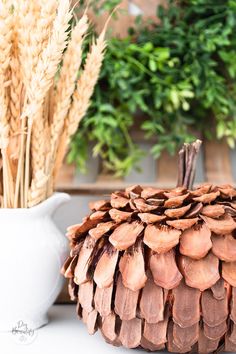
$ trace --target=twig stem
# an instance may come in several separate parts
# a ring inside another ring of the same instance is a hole
[[[182,186],[186,188],[191,189],[193,185],[195,174],[197,158],[200,148],[202,142],[199,140],[197,140],[191,144],[184,144],[184,145],[179,152],[178,171],[178,178],[177,187]]]

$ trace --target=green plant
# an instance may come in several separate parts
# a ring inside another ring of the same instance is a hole
[[[236,67],[235,63],[236,55],[236,43],[235,39],[236,23],[236,1],[191,0],[187,1],[181,1],[177,7],[174,2],[170,0],[168,10],[161,7],[157,10],[161,21],[161,26],[154,26],[152,30],[141,29],[138,35],[138,43],[146,42],[148,38],[154,45],[164,45],[170,49],[170,56],[176,58],[176,64],[172,71],[171,75],[179,80],[187,80],[193,95],[186,100],[186,105],[178,106],[177,92],[173,97],[176,101],[176,109],[174,113],[176,116],[181,115],[183,124],[191,124],[207,136],[211,136],[215,132],[211,128],[213,119],[216,121],[216,133],[218,138],[226,137],[229,144],[233,148],[236,135],[236,126],[235,95],[236,87],[235,83]]]
[[[132,131],[134,122],[139,123],[135,116],[136,112],[140,112],[146,117],[144,122],[140,123],[147,138],[154,136],[156,141],[152,149],[153,156],[158,157],[164,148],[172,154],[183,141],[191,141],[193,137],[192,131],[197,130],[209,137],[216,133],[218,139],[225,137],[232,148],[236,137],[236,86],[235,82],[236,72],[236,0],[188,0],[175,2],[168,0],[168,8],[158,7],[158,16],[161,20],[160,24],[143,25],[143,21],[137,21],[135,28],[130,31],[130,35],[124,39],[110,38],[108,48],[100,78],[93,97],[91,108],[82,122],[81,127],[72,144],[69,156],[70,161],[76,160],[79,167],[83,168],[86,155],[86,144],[90,141],[94,142],[94,154],[98,154],[102,157],[106,167],[120,175],[127,174],[133,166],[137,166],[141,153],[132,140]],[[84,154],[79,153],[84,150]]]

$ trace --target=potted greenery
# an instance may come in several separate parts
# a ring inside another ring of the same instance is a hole
[[[70,158],[72,162],[81,149],[85,149],[88,141],[94,141],[94,153],[100,155],[103,160],[105,167],[120,175],[128,175],[133,166],[137,165],[142,155],[132,139],[132,132],[139,123],[139,118],[135,115],[138,110],[146,118],[140,124],[146,137],[155,139],[151,151],[156,158],[165,148],[172,154],[181,142],[192,140],[193,129],[199,131],[208,138],[212,136],[218,139],[225,137],[230,147],[234,147],[234,143],[236,135],[235,116],[235,108],[236,44],[234,36],[236,25],[235,2],[219,0],[216,4],[213,0],[177,1],[168,0],[167,7],[158,6],[157,12],[160,22],[146,25],[141,16],[127,38],[110,38],[108,51],[103,66],[98,84],[94,93],[92,104],[86,116],[82,121],[80,128],[71,147]]]

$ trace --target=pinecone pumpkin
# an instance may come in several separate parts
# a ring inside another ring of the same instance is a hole
[[[168,190],[135,186],[111,194],[110,200],[102,200],[89,204],[92,211],[80,224],[69,227],[67,235],[70,241],[71,252],[62,270],[65,277],[69,278],[69,292],[72,299],[77,301],[77,314],[86,324],[90,335],[99,329],[107,342],[117,346],[122,345],[128,348],[141,347],[150,351],[156,351],[166,349],[170,352],[184,353],[189,352],[209,353],[222,350],[236,352],[236,239],[235,235],[236,225],[236,191],[231,185],[217,186],[204,184],[195,189],[191,188],[196,160],[196,155],[200,145],[199,140],[191,145],[185,145],[179,154],[179,180],[176,189]]]

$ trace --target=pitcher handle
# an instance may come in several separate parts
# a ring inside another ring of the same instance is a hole
[[[54,193],[53,195],[38,205],[34,207],[31,208],[31,212],[34,213],[34,212],[38,214],[51,216],[52,215],[53,215],[57,208],[61,205],[69,201],[71,198],[68,194],[64,193]]]

